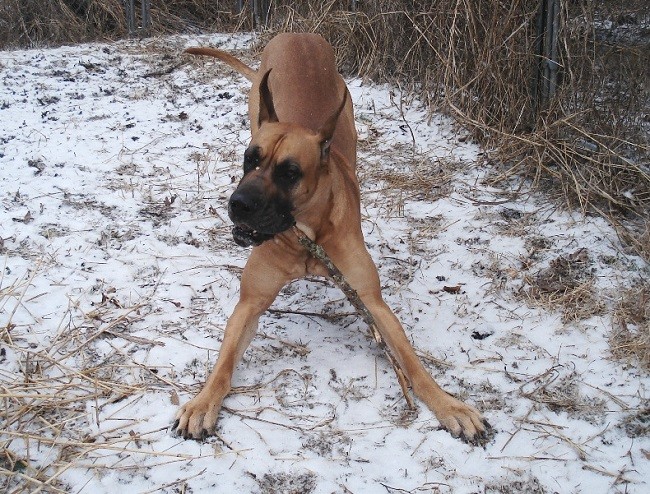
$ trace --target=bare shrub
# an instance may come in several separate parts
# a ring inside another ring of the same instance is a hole
[[[87,41],[101,39],[116,39],[128,35],[124,0],[7,0],[0,5],[0,49],[15,47],[29,47]],[[159,34],[214,29],[253,27],[247,21],[246,12],[236,16],[232,9],[234,2],[207,0],[168,0],[164,2],[151,2],[151,18],[154,32]],[[139,2],[136,0],[135,5],[139,19]]]
[[[6,0],[0,8],[0,16],[4,29],[0,29],[0,48],[15,47],[28,47],[57,44],[107,37],[123,36],[126,32],[124,13],[121,0]]]

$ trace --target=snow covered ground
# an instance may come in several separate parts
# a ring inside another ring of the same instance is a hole
[[[360,137],[359,171],[367,243],[380,270],[385,296],[402,321],[421,358],[444,388],[482,409],[497,433],[485,448],[468,446],[439,429],[435,418],[419,401],[417,413],[409,413],[393,372],[340,292],[324,279],[306,280],[289,284],[262,321],[259,332],[235,375],[235,388],[219,418],[218,436],[201,443],[177,438],[168,430],[178,405],[195,395],[215,360],[226,320],[238,297],[238,277],[249,251],[233,244],[225,204],[240,175],[242,153],[249,138],[246,98],[249,82],[215,61],[180,55],[185,46],[214,45],[248,55],[251,36],[212,35],[0,53],[0,394],[0,485],[9,492],[135,492],[374,493],[649,492],[648,374],[633,363],[612,359],[608,338],[614,329],[613,310],[622,289],[649,275],[647,264],[625,252],[613,230],[601,219],[568,212],[514,180],[501,178],[467,136],[443,116],[428,118],[422,107],[392,88],[349,79]]]

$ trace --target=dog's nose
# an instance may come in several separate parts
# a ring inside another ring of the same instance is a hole
[[[244,219],[260,208],[261,203],[261,199],[257,194],[253,194],[248,191],[237,190],[232,195],[229,201],[229,207],[231,215],[234,219]]]

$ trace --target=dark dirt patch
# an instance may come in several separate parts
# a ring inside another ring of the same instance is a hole
[[[525,281],[529,288],[522,290],[528,301],[535,305],[541,306],[549,310],[561,310],[563,314],[562,322],[580,321],[596,315],[602,314],[605,308],[605,304],[598,296],[594,287],[595,281],[595,271],[589,251],[585,248],[581,248],[566,256],[560,256],[550,261],[549,266],[540,270],[532,276],[526,276]]]
[[[313,492],[317,484],[316,475],[310,472],[304,473],[268,473],[259,478],[255,475],[251,474],[258,484],[260,494],[307,494]]]
[[[517,480],[506,479],[502,482],[493,482],[486,484],[483,493],[486,494],[509,494],[516,493],[539,494],[543,494],[547,492],[536,477],[530,476]]]
[[[634,413],[625,418],[620,425],[625,431],[628,437],[635,438],[640,437],[638,438],[648,437],[650,434],[650,408],[645,408]]]

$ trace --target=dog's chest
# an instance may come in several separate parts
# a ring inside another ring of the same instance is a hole
[[[327,270],[322,262],[310,256],[306,259],[306,267],[307,275],[328,277],[328,274]]]

